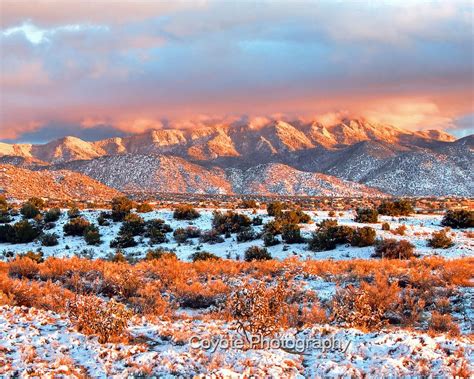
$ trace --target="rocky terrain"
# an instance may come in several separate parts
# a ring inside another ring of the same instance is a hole
[[[0,143],[0,162],[33,169],[62,170],[78,171],[116,189],[153,190],[160,192],[219,193],[248,193],[254,191],[264,194],[307,195],[345,195],[354,196],[380,192],[398,195],[425,196],[442,196],[447,195],[472,196],[474,192],[472,171],[474,136],[469,136],[458,140],[442,131],[409,131],[387,125],[375,124],[360,120],[344,120],[332,126],[324,126],[316,122],[310,123],[275,121],[257,128],[250,124],[238,125],[223,125],[184,130],[168,129],[148,131],[142,134],[91,142],[72,137],[67,137],[41,145],[21,144],[15,145]]]
[[[33,196],[44,197],[54,199],[70,200],[77,199],[87,199],[91,201],[104,200],[108,200],[121,193],[100,183],[85,175],[78,173],[64,170],[54,171],[33,171],[9,165],[0,165],[0,192],[8,197],[19,199],[27,199]]]

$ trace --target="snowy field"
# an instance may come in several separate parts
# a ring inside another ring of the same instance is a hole
[[[415,253],[421,256],[437,255],[448,258],[457,258],[474,256],[474,239],[468,237],[468,232],[472,233],[474,229],[454,229],[450,232],[455,246],[447,249],[434,249],[427,246],[427,240],[433,232],[443,229],[441,225],[442,215],[414,215],[406,217],[399,217],[379,216],[379,224],[362,224],[353,221],[354,217],[354,212],[338,212],[335,217],[340,225],[346,225],[354,227],[370,226],[375,229],[379,238],[392,238],[409,240],[415,247]],[[46,232],[55,233],[59,236],[58,245],[51,247],[43,247],[39,241],[25,244],[10,244],[0,243],[0,254],[9,252],[16,253],[31,251],[42,251],[45,257],[52,256],[59,257],[81,255],[96,258],[101,258],[113,253],[117,250],[110,247],[110,241],[116,238],[121,224],[120,222],[112,222],[110,226],[99,226],[102,243],[98,246],[87,245],[83,237],[64,236],[63,229],[64,224],[68,222],[67,209],[64,209],[56,227]],[[244,253],[247,248],[254,245],[263,246],[262,238],[246,242],[237,242],[235,233],[222,243],[210,244],[200,242],[198,238],[192,239],[188,242],[179,244],[174,240],[172,231],[167,234],[168,243],[151,245],[148,238],[136,237],[138,246],[122,249],[124,253],[132,255],[138,258],[143,257],[148,249],[160,247],[174,251],[181,260],[188,260],[191,254],[197,251],[208,251],[222,258],[243,259]],[[375,249],[371,246],[362,248],[340,245],[334,250],[319,252],[309,251],[306,243],[296,244],[289,244],[281,243],[267,248],[273,258],[280,259],[294,256],[303,259],[369,259]],[[191,221],[181,221],[173,219],[173,211],[169,209],[162,209],[140,214],[145,220],[162,219],[174,229],[194,226],[204,231],[212,229],[212,209],[198,209],[201,215],[198,219]],[[316,212],[307,211],[312,220],[310,224],[300,224],[302,237],[310,237],[318,222],[330,218],[327,212],[320,211]],[[267,215],[266,210],[258,210],[256,214],[249,210],[233,210],[247,215],[251,218],[258,216],[263,219],[263,225],[274,218]],[[96,226],[100,210],[82,210],[81,215]],[[381,229],[383,222],[389,222],[391,231],[404,224],[407,228],[405,235],[401,236]],[[256,233],[262,231],[262,226],[252,226]],[[15,217],[12,223],[21,220],[21,215]]]
[[[399,260],[383,260],[372,258],[374,246],[360,248],[342,245],[333,250],[321,252],[309,251],[307,243],[275,245],[267,248],[275,261],[252,263],[242,262],[245,250],[251,246],[263,246],[262,238],[240,244],[233,233],[220,244],[201,243],[197,237],[185,243],[177,243],[170,231],[166,236],[168,242],[152,245],[147,237],[136,237],[137,246],[120,250],[128,257],[142,258],[149,249],[163,248],[175,252],[180,260],[152,260],[131,264],[124,262],[92,261],[85,259],[51,260],[38,264],[33,262],[23,266],[12,258],[15,254],[41,251],[46,257],[108,258],[117,251],[109,245],[117,236],[122,222],[113,222],[108,226],[98,226],[102,241],[99,246],[88,246],[83,237],[64,236],[63,226],[69,221],[66,208],[54,228],[45,232],[58,234],[58,246],[46,247],[37,241],[26,244],[0,244],[0,324],[0,377],[91,377],[95,378],[158,377],[244,378],[249,377],[294,378],[319,377],[370,378],[412,376],[443,377],[469,377],[474,371],[474,281],[472,274],[474,252],[473,229],[452,229],[448,233],[455,245],[447,249],[434,249],[426,245],[433,232],[442,230],[442,215],[414,215],[407,217],[380,216],[377,224],[355,223],[353,212],[338,212],[332,218],[324,211],[308,212],[312,222],[300,225],[303,238],[310,238],[318,223],[329,218],[337,219],[339,225],[355,227],[369,226],[375,229],[378,238],[404,239],[411,242],[420,258],[438,256],[447,259]],[[270,288],[284,278],[297,309],[322,309],[326,316],[296,325],[279,327],[278,346],[229,348],[221,342],[242,341],[243,335],[236,317],[229,317],[228,300],[238,289],[256,282],[264,283]],[[71,298],[82,294],[81,283],[88,286],[92,296],[110,304],[114,300],[134,311],[119,341],[100,343],[97,334],[84,332],[71,317],[68,305]],[[396,284],[396,297],[387,314],[398,315],[398,321],[384,323],[382,327],[356,327],[332,319],[333,303],[340,290],[353,286],[362,288],[364,282],[381,303],[393,294],[389,283]],[[138,214],[146,220],[161,219],[173,229],[195,226],[203,231],[212,229],[213,209],[198,209],[200,217],[192,221],[175,221],[172,209],[160,209]],[[227,260],[187,263],[196,251],[207,251]],[[153,303],[152,313],[144,313],[134,306],[156,299],[167,302],[166,312],[158,310],[162,303]],[[233,211],[262,219],[262,225],[272,220],[265,210],[239,210]],[[81,215],[96,226],[101,210],[81,210]],[[376,274],[382,273],[388,285],[377,288]],[[433,317],[440,310],[441,326],[433,327]],[[418,315],[409,322],[402,318],[406,311]],[[391,232],[403,225],[407,227],[403,236]],[[195,305],[182,305],[185,298],[195,300]],[[389,223],[391,231],[381,230],[384,222]],[[251,226],[257,234],[263,230],[261,226]],[[298,343],[311,343],[299,351]],[[22,220],[17,214],[10,224]],[[119,288],[129,290],[127,296]]]
[[[189,342],[191,336],[198,335],[201,339],[237,336],[228,323],[194,320],[189,318],[172,322],[160,321],[152,322],[136,317],[130,325],[129,332],[138,342],[133,344],[117,343],[99,344],[96,337],[88,337],[75,331],[68,319],[61,315],[32,308],[4,306],[0,308],[0,375],[48,377],[59,375],[74,377],[86,374],[93,377],[128,377],[132,375],[150,375],[171,377],[176,375],[188,377],[205,374],[209,377],[238,378],[251,376],[300,378],[307,377],[367,377],[374,378],[413,375],[426,375],[436,377],[450,377],[456,374],[465,375],[473,370],[472,342],[467,336],[454,339],[444,336],[430,336],[424,333],[404,330],[392,331],[384,330],[368,333],[353,329],[346,329],[328,326],[317,326],[299,331],[289,329],[284,337],[289,340],[341,341],[341,349],[326,350],[322,347],[314,347],[301,354],[281,348],[238,350],[209,350],[197,349]]]

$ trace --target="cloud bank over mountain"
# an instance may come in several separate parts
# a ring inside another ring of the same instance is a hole
[[[217,2],[158,2],[117,0],[112,3],[56,0],[30,3],[7,0],[1,3],[1,75],[0,140],[41,140],[41,133],[56,129],[60,137],[62,128],[82,129],[78,136],[93,140],[116,134],[120,135],[167,127],[196,127],[202,124],[234,122],[238,120],[287,115],[288,120],[295,115],[318,119],[337,115],[362,116],[370,120],[413,129],[438,128],[466,134],[465,130],[473,127],[466,120],[472,119],[474,64],[472,45],[472,5],[467,1],[439,2],[380,2],[374,3],[300,2],[293,4],[282,2],[237,3]]]

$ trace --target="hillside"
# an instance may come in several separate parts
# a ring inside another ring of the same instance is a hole
[[[98,200],[108,200],[121,193],[105,185],[82,174],[65,170],[53,171],[33,171],[9,165],[0,165],[0,192],[8,197],[19,199],[27,199],[33,196],[67,200],[79,199]]]
[[[327,175],[309,172],[303,172],[282,164],[275,164],[261,165],[245,170],[233,168],[224,169],[217,167],[205,167],[189,162],[182,158],[168,155],[149,155],[127,154],[122,155],[103,157],[98,159],[70,162],[60,166],[71,170],[78,171],[110,186],[119,190],[142,190],[158,192],[222,194],[248,194],[252,193],[269,194],[300,195],[323,195],[346,196],[380,195],[380,192],[360,184],[346,181]]]

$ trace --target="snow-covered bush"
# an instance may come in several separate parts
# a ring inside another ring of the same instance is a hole
[[[351,284],[344,288],[339,288],[333,298],[331,303],[332,315],[332,321],[347,327],[356,327],[365,330],[379,329],[388,323],[387,312],[395,308],[399,300],[399,289],[397,283],[389,283],[388,278],[382,275],[376,275],[373,283],[362,282],[359,288]]]
[[[264,282],[248,283],[240,288],[230,295],[227,305],[228,312],[233,320],[237,323],[239,332],[241,333],[250,341],[250,335],[271,336],[277,333],[283,325],[288,312],[288,305],[286,301],[288,294],[282,281],[273,286],[267,287]]]
[[[97,335],[100,343],[105,343],[115,339],[123,339],[126,335],[126,331],[132,312],[126,308],[126,306],[113,300],[105,301],[95,296],[91,295],[81,296],[80,295],[69,301],[67,306],[69,319],[75,324],[79,331],[85,334],[92,334]]]

